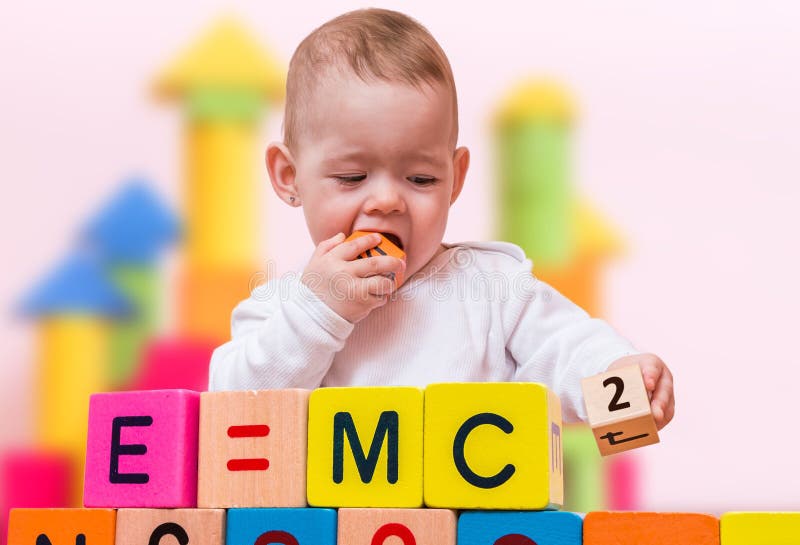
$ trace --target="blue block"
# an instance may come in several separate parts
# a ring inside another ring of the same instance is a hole
[[[473,511],[461,513],[458,521],[457,540],[459,545],[582,545],[582,518],[575,513],[551,511],[523,511],[515,512],[493,511]]]
[[[258,545],[336,545],[337,521],[337,512],[333,509],[311,508],[247,508],[243,509],[229,509],[227,513],[226,545],[253,545],[261,538]],[[263,535],[272,532],[267,536]]]

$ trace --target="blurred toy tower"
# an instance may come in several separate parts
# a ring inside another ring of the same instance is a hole
[[[130,179],[125,182],[122,188],[87,225],[82,235],[85,241],[104,262],[104,266],[113,282],[128,298],[134,311],[124,319],[115,323],[112,333],[110,348],[110,384],[113,389],[128,386],[137,372],[142,360],[143,350],[149,340],[158,330],[162,307],[161,272],[158,266],[159,253],[177,240],[179,228],[177,219],[161,202],[145,179]]]
[[[86,429],[90,394],[110,389],[108,356],[114,321],[128,315],[131,310],[128,300],[108,278],[106,272],[97,258],[89,252],[80,250],[73,253],[27,294],[22,303],[21,314],[38,320],[38,347],[34,399],[39,400],[36,408],[35,443],[44,452],[63,453],[69,460],[73,475],[82,475],[82,465],[85,457]],[[75,499],[80,497],[80,479],[75,479]]]
[[[559,85],[545,81],[528,81],[513,88],[501,105],[495,119],[494,133],[498,172],[498,190],[496,228],[499,238],[519,245],[534,263],[533,276],[550,284],[593,316],[602,315],[600,272],[604,263],[622,253],[622,244],[619,236],[591,206],[577,197],[572,186],[570,144],[575,112],[570,96]],[[630,509],[637,507],[635,473],[632,457],[623,454],[606,461],[600,459],[591,431],[585,426],[565,426],[564,444],[565,474],[574,476],[565,482],[566,510],[589,511],[605,508]]]
[[[284,88],[284,70],[232,19],[224,19],[217,23],[196,43],[167,67],[157,79],[156,90],[160,98],[181,100],[185,117],[185,257],[179,290],[179,329],[182,336],[219,342],[229,339],[230,315],[234,306],[249,295],[253,276],[260,267],[260,212],[262,208],[261,188],[256,171],[259,153],[257,136],[264,103],[282,99]]]

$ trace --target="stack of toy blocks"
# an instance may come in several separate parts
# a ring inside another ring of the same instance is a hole
[[[714,517],[702,514],[591,512],[583,519],[578,514],[555,511],[562,503],[561,409],[559,399],[543,385],[527,383],[435,384],[423,389],[401,387],[297,389],[203,393],[184,390],[164,390],[97,394],[91,397],[83,509],[16,509],[11,512],[8,545],[125,545],[170,543],[205,545],[456,545],[613,545],[720,544],[720,522]],[[722,517],[721,543],[725,545],[790,544],[800,535],[800,514],[731,514]]]

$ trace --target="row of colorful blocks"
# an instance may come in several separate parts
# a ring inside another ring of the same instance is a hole
[[[457,509],[548,509],[562,505],[563,479],[560,401],[543,385],[528,383],[454,383],[431,385],[424,390],[410,387],[330,388],[197,393],[185,390],[168,390],[96,394],[91,397],[84,488],[85,507],[221,508],[244,507],[422,507]]]
[[[173,536],[180,545],[401,545],[594,545],[796,545],[800,529],[800,513],[726,513],[719,519],[710,515],[690,513],[591,512],[584,517],[568,512],[457,512],[443,509],[395,509],[251,508],[246,509],[16,509],[11,512],[8,545],[77,544],[106,545],[158,545],[165,536]]]

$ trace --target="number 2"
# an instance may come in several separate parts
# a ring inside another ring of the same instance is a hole
[[[614,394],[608,406],[609,412],[625,409],[630,407],[630,403],[628,402],[619,403],[620,398],[624,390],[624,381],[619,377],[613,376],[603,380],[603,386],[607,387],[610,385],[614,385],[616,389]]]

